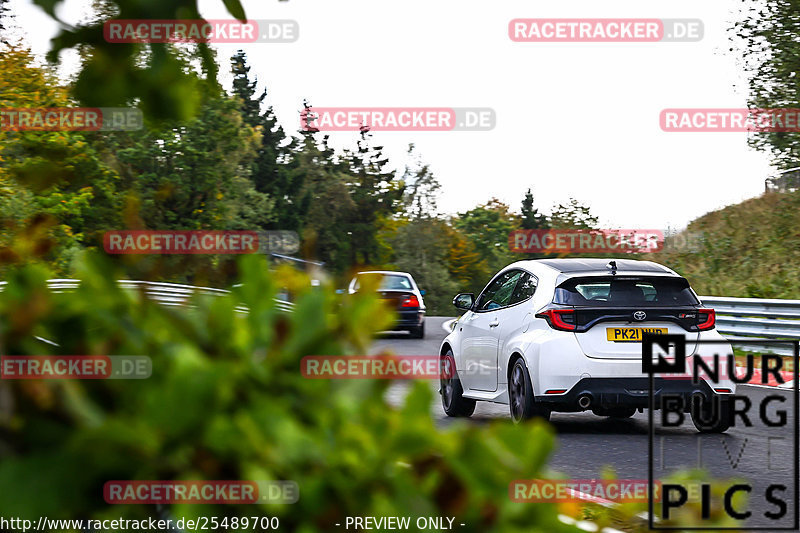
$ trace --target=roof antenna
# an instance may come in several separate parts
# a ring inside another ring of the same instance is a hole
[[[605,266],[610,269],[612,275],[616,275],[617,265],[615,260],[612,260]]]

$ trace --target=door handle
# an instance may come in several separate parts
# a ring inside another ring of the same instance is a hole
[[[497,318],[496,318],[491,322],[489,323],[489,327],[494,328],[492,327],[497,327],[499,324],[499,322]]]

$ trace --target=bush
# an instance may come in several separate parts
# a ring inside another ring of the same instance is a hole
[[[373,296],[359,295],[342,301],[330,287],[311,289],[301,275],[285,272],[270,275],[263,260],[246,256],[240,263],[243,286],[229,296],[196,298],[193,310],[166,308],[117,287],[115,273],[100,256],[88,255],[79,260],[81,287],[72,294],[54,294],[45,287],[49,272],[31,265],[13,271],[0,298],[1,353],[22,355],[51,354],[148,355],[153,361],[153,375],[147,380],[0,380],[0,515],[28,518],[143,518],[157,514],[151,505],[106,505],[102,487],[107,480],[217,480],[295,480],[300,486],[300,500],[292,505],[172,505],[168,511],[173,517],[270,515],[280,517],[283,531],[326,531],[348,516],[455,516],[460,531],[571,531],[557,520],[554,505],[512,503],[507,496],[511,480],[538,476],[553,445],[553,433],[547,424],[514,426],[504,421],[482,426],[453,424],[445,431],[436,428],[430,414],[433,393],[429,383],[415,382],[402,408],[391,408],[383,398],[389,383],[381,380],[311,380],[301,377],[299,362],[304,355],[343,355],[364,353],[373,334],[392,319]],[[283,314],[274,307],[273,297],[280,286],[289,286],[299,295],[293,314]],[[56,340],[60,347],[41,344],[33,336]],[[234,310],[242,302],[250,309],[245,315]]]

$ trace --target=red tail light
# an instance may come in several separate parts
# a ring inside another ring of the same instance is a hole
[[[708,330],[714,328],[715,324],[715,309],[698,309],[698,329],[702,331],[703,330]]]
[[[573,331],[576,329],[575,320],[575,309],[549,309],[536,315],[537,318],[543,318],[547,320],[550,326],[554,329],[566,331]]]
[[[418,298],[414,295],[410,295],[403,300],[401,304],[401,307],[420,307]]]

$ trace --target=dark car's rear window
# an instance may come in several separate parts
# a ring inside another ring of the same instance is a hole
[[[366,273],[362,274],[358,274],[353,288],[358,291],[365,282],[366,278],[370,278],[371,283],[378,286],[378,290],[392,290],[411,291],[413,288],[410,280],[407,276],[401,275],[377,273]]]
[[[553,303],[577,306],[624,306],[662,306],[666,307],[692,305],[700,304],[693,294],[686,279],[673,277],[651,277],[604,277],[600,278],[582,277],[569,279],[556,288]]]

